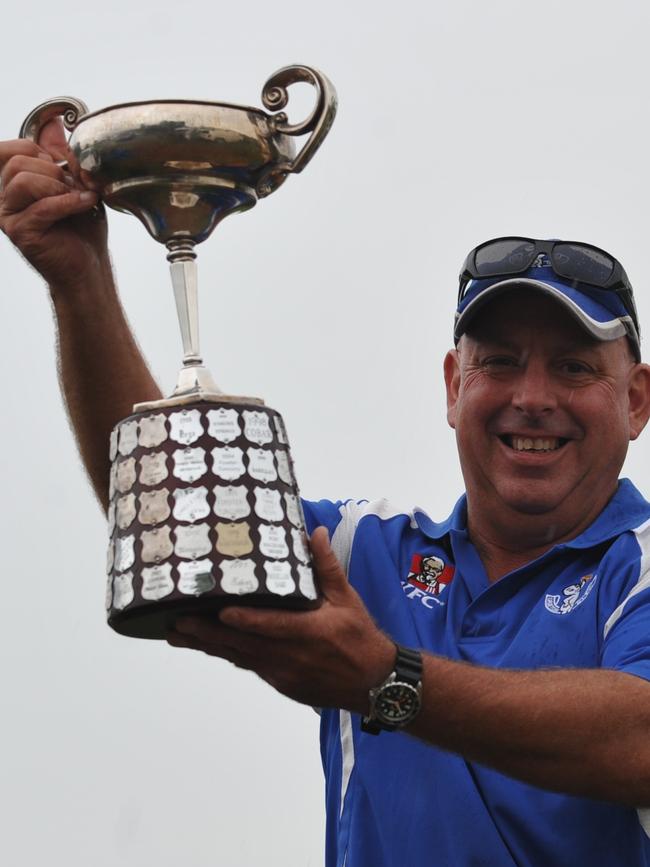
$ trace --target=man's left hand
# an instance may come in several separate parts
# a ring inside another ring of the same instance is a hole
[[[296,612],[245,607],[226,607],[217,618],[185,617],[179,619],[167,637],[169,645],[199,650],[227,660],[239,667],[252,670],[281,693],[299,702],[318,707],[339,707],[364,714],[368,712],[368,691],[384,680],[392,669],[395,658],[395,644],[375,624],[357,593],[349,584],[343,570],[330,546],[326,529],[321,527],[312,534],[311,543],[314,568],[323,598],[321,606],[315,610]]]

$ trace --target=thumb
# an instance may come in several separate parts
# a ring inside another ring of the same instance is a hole
[[[38,142],[39,146],[45,150],[56,160],[63,160],[67,159],[67,142],[61,118],[57,117],[49,121],[43,128],[40,133]]]
[[[317,575],[321,591],[328,600],[335,603],[349,597],[350,587],[345,573],[330,544],[327,529],[323,527],[319,527],[311,534],[310,545],[314,563],[314,567]]]

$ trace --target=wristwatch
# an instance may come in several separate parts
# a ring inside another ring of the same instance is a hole
[[[368,716],[362,718],[361,725],[362,731],[373,734],[379,734],[382,730],[393,731],[408,725],[417,715],[421,707],[422,677],[422,658],[420,652],[396,645],[397,652],[394,670],[383,683],[369,691],[370,712]]]

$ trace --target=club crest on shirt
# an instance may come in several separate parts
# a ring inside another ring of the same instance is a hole
[[[570,613],[577,607],[582,604],[589,595],[595,584],[596,574],[588,574],[581,577],[577,583],[568,586],[564,588],[561,594],[546,594],[545,601],[545,607],[549,612],[559,615],[565,615]]]
[[[423,555],[417,553],[413,555],[410,570],[406,578],[407,583],[433,595],[438,596],[451,581],[454,574],[454,567],[447,564],[439,557],[432,555]]]

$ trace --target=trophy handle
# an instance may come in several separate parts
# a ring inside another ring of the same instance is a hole
[[[61,116],[65,127],[70,133],[74,130],[79,121],[89,110],[85,103],[78,99],[70,97],[56,97],[42,103],[32,110],[22,123],[19,134],[19,138],[24,138],[37,142],[41,131],[48,122],[57,116]]]
[[[316,89],[317,101],[312,113],[300,124],[289,124],[286,113],[280,112],[270,118],[273,132],[296,136],[311,132],[311,136],[293,160],[276,164],[267,171],[260,179],[257,186],[257,193],[259,197],[267,196],[281,185],[288,174],[301,172],[317,151],[332,125],[337,109],[337,97],[335,87],[322,72],[310,67],[299,65],[295,65],[282,68],[273,74],[265,84],[262,93],[263,104],[269,111],[278,111],[286,106],[288,102],[287,87],[294,83],[303,82],[310,84]]]

